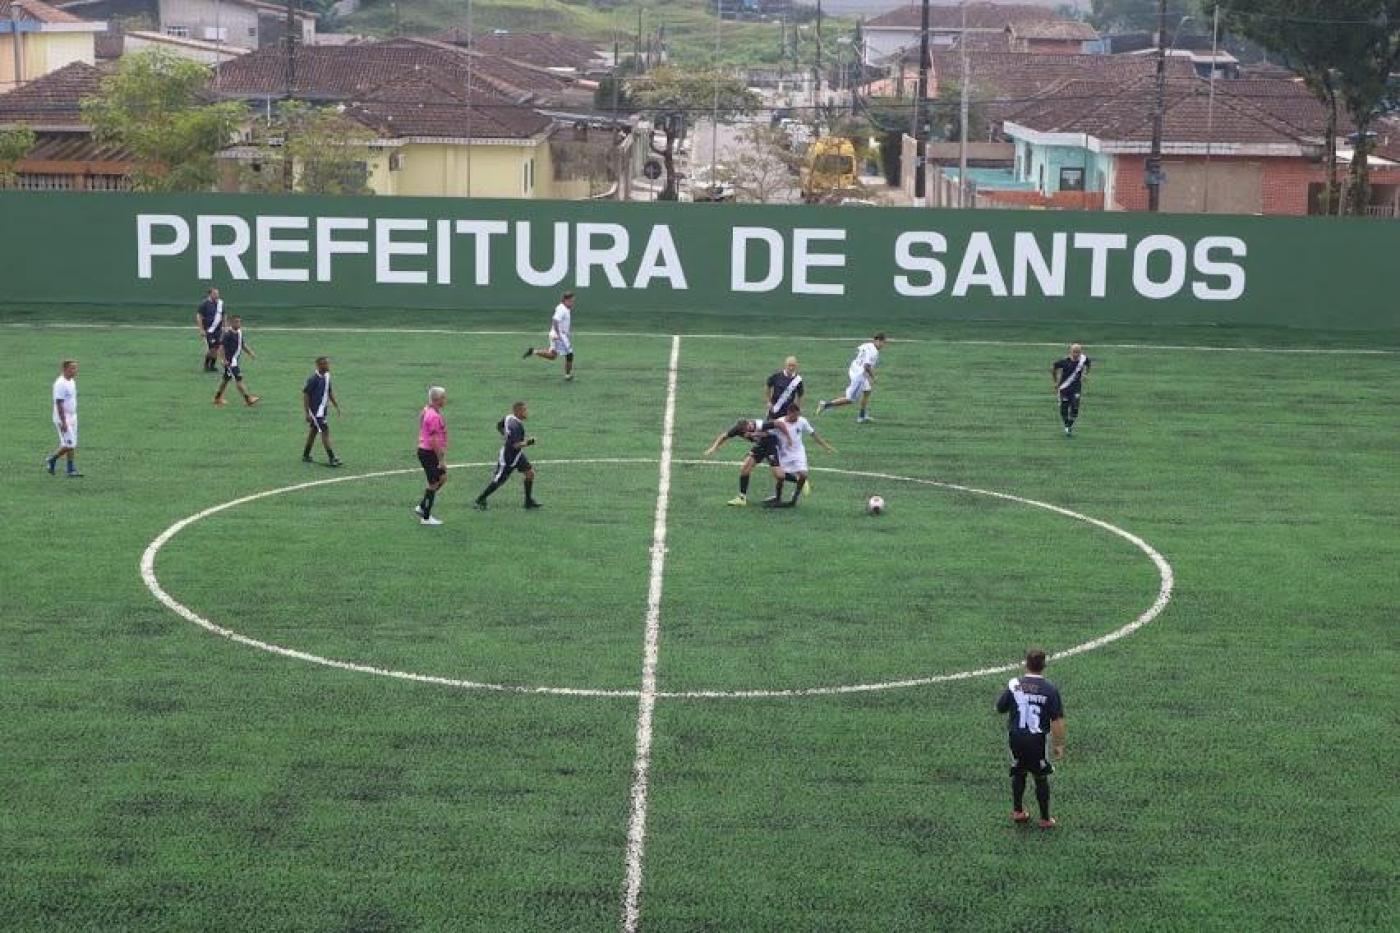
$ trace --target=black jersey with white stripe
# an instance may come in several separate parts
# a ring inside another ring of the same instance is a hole
[[[313,372],[304,386],[310,412],[317,417],[325,417],[331,391],[331,377],[330,373]]]
[[[802,378],[797,374],[789,375],[783,370],[779,370],[769,377],[766,384],[771,391],[772,400],[768,415],[773,418],[779,418],[786,414],[789,408],[801,399],[805,391]]]
[[[1054,371],[1057,375],[1059,388],[1061,392],[1077,392],[1081,389],[1084,375],[1088,372],[1092,363],[1087,355],[1081,355],[1078,361],[1068,357],[1056,361],[1054,365]]]

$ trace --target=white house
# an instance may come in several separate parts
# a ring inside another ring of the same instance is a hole
[[[280,41],[286,23],[286,6],[254,0],[160,0],[159,7],[161,32],[174,38],[226,44],[252,50]],[[316,35],[316,14],[298,10],[295,14],[300,40],[305,44],[314,44]]]

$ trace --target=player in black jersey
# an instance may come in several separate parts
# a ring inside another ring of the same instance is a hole
[[[218,289],[212,287],[207,290],[206,298],[199,306],[196,317],[196,325],[206,346],[203,368],[205,372],[217,372],[216,364],[223,334],[224,307]]]
[[[783,474],[778,464],[779,448],[779,435],[785,438],[789,435],[788,426],[780,419],[740,419],[727,431],[719,435],[704,453],[706,457],[711,456],[732,438],[742,437],[753,445],[741,465],[739,481],[739,495],[727,503],[732,506],[748,506],[747,493],[752,472],[758,463],[767,463],[773,471],[775,479],[780,479]]]
[[[1043,675],[1046,664],[1046,652],[1034,649],[1026,654],[1025,674],[1011,679],[996,702],[996,712],[1008,715],[1008,735],[1012,761],[1010,769],[1013,801],[1012,820],[1017,823],[1026,823],[1030,818],[1023,805],[1027,774],[1034,779],[1041,829],[1052,829],[1057,825],[1050,813],[1050,794],[1049,775],[1054,772],[1050,759],[1061,760],[1065,751],[1066,729],[1063,707],[1059,692]],[[1047,736],[1050,740],[1050,751],[1047,756],[1046,744]]]
[[[303,462],[312,463],[312,449],[317,435],[321,438],[330,467],[341,467],[343,462],[335,455],[332,445],[329,421],[329,409],[333,407],[338,415],[341,410],[332,387],[329,357],[321,356],[315,360],[315,369],[305,384],[303,390],[303,409],[309,427],[302,458]]]
[[[1075,343],[1070,345],[1067,357],[1058,360],[1051,366],[1052,384],[1055,388],[1060,404],[1060,413],[1066,437],[1073,437],[1073,426],[1078,417],[1082,390],[1091,368],[1091,361],[1083,352],[1081,344]]]
[[[250,407],[255,405],[260,401],[260,397],[249,393],[245,387],[241,366],[242,357],[246,353],[248,357],[255,358],[256,354],[246,342],[239,315],[232,315],[229,320],[229,329],[223,333],[220,346],[224,361],[222,380],[214,398],[214,405],[219,406],[226,404],[223,397],[230,380],[234,381],[237,391],[242,395],[246,405]]]
[[[776,419],[783,417],[793,404],[800,403],[805,392],[803,378],[798,372],[798,359],[790,355],[785,361],[783,368],[771,375],[766,384],[767,418]]]
[[[503,441],[496,468],[491,481],[474,502],[474,506],[481,511],[487,508],[487,498],[505,483],[513,472],[520,472],[524,480],[524,508],[535,509],[542,507],[532,496],[535,473],[531,464],[524,453],[524,449],[537,443],[535,438],[526,436],[524,423],[528,416],[526,402],[518,401],[512,405],[512,411],[497,423],[497,430],[502,435]]]

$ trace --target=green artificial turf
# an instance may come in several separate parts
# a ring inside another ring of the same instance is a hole
[[[592,697],[462,689],[324,667],[221,639],[168,611],[143,585],[138,564],[148,544],[177,519],[258,491],[379,471],[404,472],[310,487],[220,511],[181,530],[155,559],[160,585],[195,613],[253,639],[335,660],[454,680],[634,692],[639,689],[671,332],[681,332],[658,675],[662,693],[809,688],[934,676],[1014,661],[1029,644],[1062,650],[1123,626],[1154,602],[1158,570],[1126,540],[1054,512],[937,486],[823,471],[798,510],[733,509],[739,442],[702,464],[702,449],[736,419],[760,414],[763,381],[789,352],[799,355],[812,397],[838,394],[862,325],[814,314],[779,323],[722,313],[638,319],[582,306],[576,320],[579,379],[520,352],[543,335],[541,315],[248,313],[249,385],[263,404],[216,409],[188,310],[31,309],[0,312],[0,927],[7,929],[614,930],[620,922],[637,713],[636,695]],[[1383,929],[1394,916],[1400,803],[1393,790],[1400,547],[1400,356],[1222,351],[1141,347],[1385,348],[1382,336],[1110,326],[895,322],[868,426],[846,409],[813,420],[838,453],[808,447],[814,467],[938,480],[1047,502],[1127,529],[1164,554],[1177,575],[1173,600],[1159,619],[1123,640],[1050,666],[1067,702],[1070,754],[1055,778],[1056,833],[1010,825],[1003,724],[990,710],[1005,677],[992,676],[884,692],[757,699],[660,698],[656,710],[642,897],[645,930]],[[522,511],[518,478],[482,514],[469,508],[498,452],[493,424],[517,398],[529,401],[541,512]],[[439,529],[417,525],[416,415],[429,384],[447,386],[452,472],[438,500]],[[318,354],[329,353],[344,414],[331,422],[343,470],[301,463],[300,387]],[[80,359],[81,480],[47,476],[49,386],[63,357]],[[1096,361],[1076,439],[1062,437],[1047,368],[1072,336]],[[873,492],[890,504],[879,519],[862,511]],[[760,470],[753,499],[772,489]]]

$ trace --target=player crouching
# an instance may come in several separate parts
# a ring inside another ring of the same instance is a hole
[[[753,444],[741,465],[739,480],[739,495],[728,501],[729,506],[748,506],[747,494],[753,469],[760,463],[766,463],[773,469],[775,478],[779,477],[778,462],[778,434],[787,435],[788,427],[782,419],[741,419],[726,432],[719,435],[704,453],[706,457],[713,456],[729,439],[741,437]]]

